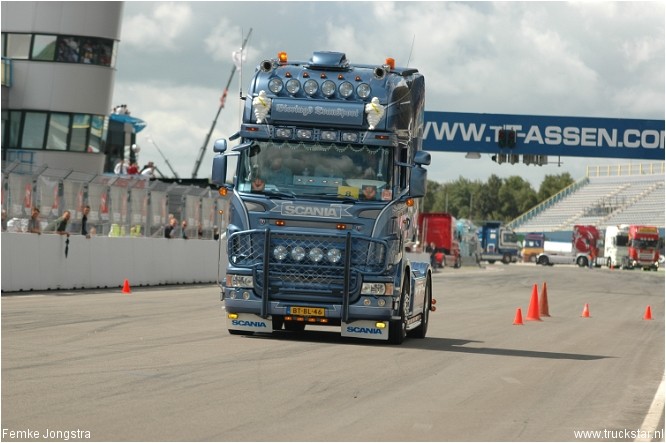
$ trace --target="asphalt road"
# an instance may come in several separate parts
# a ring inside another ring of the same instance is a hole
[[[577,441],[576,431],[594,431],[587,440],[632,440],[651,430],[641,428],[664,373],[664,272],[650,272],[495,264],[485,268],[446,269],[433,276],[438,309],[432,316],[427,339],[408,339],[402,346],[340,338],[333,328],[308,330],[303,334],[282,332],[271,336],[232,336],[227,333],[217,286],[133,288],[131,295],[116,291],[2,294],[2,441],[63,439],[136,441]],[[539,322],[525,320],[534,284],[540,289],[547,282],[550,315]],[[522,309],[525,325],[512,325],[518,306]],[[647,305],[651,306],[653,320],[642,320]],[[587,302],[591,318],[580,317]],[[657,425],[663,434],[663,415]]]

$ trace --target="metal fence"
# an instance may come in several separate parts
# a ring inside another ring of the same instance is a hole
[[[225,201],[213,189],[162,182],[140,175],[99,175],[16,162],[2,164],[2,229],[14,232],[25,232],[34,206],[40,210],[40,224],[44,232],[66,211],[70,211],[71,217],[66,231],[72,234],[80,234],[83,209],[87,206],[91,207],[87,219],[89,234],[116,237],[136,236],[141,237],[160,237],[164,235],[164,228],[172,214],[179,222],[174,236],[182,237],[182,221],[188,222],[184,232],[189,239],[213,239],[224,230]]]

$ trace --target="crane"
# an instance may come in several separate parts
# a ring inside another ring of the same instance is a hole
[[[148,140],[153,144],[160,154],[173,174],[176,179],[180,178],[170,163],[167,157],[163,154],[161,150],[157,144],[153,139],[149,137]],[[163,175],[161,172],[160,170],[160,174]]]
[[[234,62],[231,73],[221,98],[217,112],[210,129],[201,148],[192,173],[192,178],[196,178],[200,167],[209,141],[211,137],[222,109],[224,108],[225,103],[229,87],[236,71],[238,68]],[[242,60],[242,55],[246,45],[252,32],[252,28],[251,27],[241,46],[241,62]]]

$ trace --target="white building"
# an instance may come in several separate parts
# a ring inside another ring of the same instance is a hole
[[[105,166],[105,132],[112,106],[116,56],[121,28],[123,2],[96,2],[10,1],[1,3],[2,49],[2,161],[19,160],[23,162],[63,169],[102,173]]]

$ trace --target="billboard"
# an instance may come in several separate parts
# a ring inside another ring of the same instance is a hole
[[[429,151],[497,153],[582,157],[618,158],[655,160],[664,160],[664,143],[665,125],[663,120],[622,119],[612,118],[540,116],[501,114],[486,114],[426,111],[424,117],[425,122],[423,148]],[[511,148],[498,146],[500,130],[515,130],[516,140],[515,147]]]

